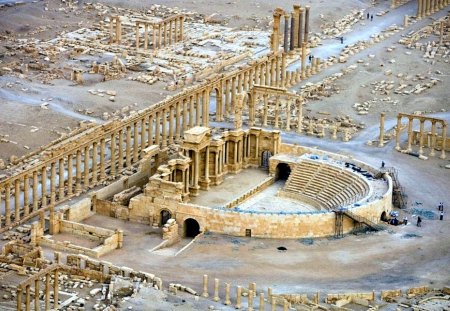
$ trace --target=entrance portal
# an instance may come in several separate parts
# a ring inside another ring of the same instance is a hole
[[[277,166],[276,172],[277,180],[287,180],[291,172],[291,169],[288,164],[284,163],[279,163]]]
[[[261,161],[261,166],[266,169],[269,169],[269,160],[272,155],[270,151],[264,151],[262,152]]]
[[[185,220],[184,225],[184,236],[187,237],[192,237],[192,238],[196,236],[200,233],[200,228],[199,224],[195,219],[189,218]]]
[[[162,226],[166,224],[168,220],[172,218],[172,216],[170,212],[171,211],[165,210],[161,210],[160,215],[160,226]]]

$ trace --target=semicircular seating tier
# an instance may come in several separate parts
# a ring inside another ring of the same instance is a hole
[[[360,174],[354,173],[348,169],[336,166],[329,163],[303,159],[296,163],[282,191],[292,197],[312,203],[322,209],[331,210],[340,207],[351,205],[363,199],[369,195],[370,191],[370,186],[366,180]]]

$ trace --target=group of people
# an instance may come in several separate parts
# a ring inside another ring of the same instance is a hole
[[[440,212],[439,215],[439,220],[441,220],[442,222],[444,215],[444,206],[443,202],[440,202],[438,206],[438,211]],[[418,216],[417,221],[417,227],[421,227],[422,220],[420,216]]]
[[[367,19],[371,18],[370,19],[372,22],[373,20],[373,13],[372,15],[369,13],[367,13]]]

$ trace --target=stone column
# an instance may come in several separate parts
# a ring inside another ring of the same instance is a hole
[[[241,309],[241,304],[242,290],[241,286],[237,286],[237,292],[236,303],[235,308],[237,309]]]
[[[214,296],[213,300],[216,302],[219,302],[220,301],[219,292],[219,280],[220,279],[216,278],[214,280]]]
[[[105,170],[106,162],[105,152],[106,146],[106,142],[104,138],[103,137],[100,141],[100,181],[104,181],[106,178],[106,174]],[[96,157],[96,154],[95,155]]]
[[[46,207],[47,205],[47,176],[46,167],[42,167],[41,172],[41,201],[42,199],[41,205],[42,207]]]
[[[81,150],[77,150],[76,157],[76,179],[75,194],[77,195],[81,194],[82,190],[81,185]]]
[[[30,215],[29,214],[29,178],[28,174],[24,174],[24,192],[23,190],[24,196],[24,205],[23,203],[24,209],[24,216]],[[0,207],[1,205],[1,198],[0,200]],[[1,189],[0,191],[0,197],[1,195]],[[0,227],[1,225],[1,220],[0,222]]]
[[[145,118],[142,118],[140,122],[140,158],[142,159],[144,155],[144,150],[146,146],[146,142],[145,137],[146,129],[145,131],[146,122]]]
[[[147,138],[147,145],[149,146],[153,145],[153,137],[154,121],[154,117],[152,113],[148,118]]]
[[[302,128],[303,114],[302,109],[303,105],[302,100],[298,99],[297,100],[297,132],[300,133],[302,132]]]
[[[264,101],[263,118],[263,126],[267,126],[268,118],[268,94],[264,94],[263,97]]]
[[[188,124],[188,101],[187,99],[183,99],[183,107],[182,111],[183,119],[182,126],[183,134],[186,130],[187,132]],[[219,121],[224,121],[222,120],[221,120]]]
[[[383,111],[380,116],[380,127],[379,138],[379,142],[378,147],[383,147],[384,145],[384,128],[385,118],[385,114]]]
[[[119,173],[123,168],[123,161],[124,157],[123,152],[123,131],[121,128],[118,133],[118,167]]]
[[[113,25],[114,21],[113,17],[110,17],[109,29],[110,37],[109,44],[110,44],[114,43],[113,30]]]
[[[62,201],[65,196],[64,177],[65,169],[64,158],[61,158],[60,160],[59,158],[58,171],[59,174],[58,179],[59,184],[58,189],[58,201]]]
[[[159,110],[157,113],[156,111],[155,126],[155,144],[159,146],[160,144],[160,139],[161,123],[160,118],[161,120],[161,113]]]
[[[138,161],[139,155],[139,143],[138,139],[139,135],[138,130],[138,124],[139,123],[135,122],[133,124],[133,155],[132,162],[135,163]]]
[[[45,299],[45,309],[43,310],[49,310],[50,302],[50,274],[47,273],[46,275],[45,282],[45,291],[44,295]]]
[[[259,311],[263,311],[265,310],[265,306],[264,293],[261,292],[260,294],[259,307]]]
[[[442,129],[442,149],[440,158],[443,159],[447,158],[446,157],[446,137],[447,125],[448,124],[444,123]]]
[[[162,30],[164,38],[163,39],[163,45],[164,47],[167,46],[167,27],[165,22],[163,22],[162,25]]]
[[[293,37],[294,45],[294,49],[299,47],[299,35],[298,37],[299,29],[299,19],[300,5],[293,4],[293,11],[292,15],[294,20],[294,27],[293,31],[294,35]]]
[[[163,109],[162,112],[161,120],[162,128],[162,147],[166,147],[167,145],[167,113],[166,109]]]
[[[415,120],[411,117],[409,117],[408,128],[408,142],[407,151],[410,152],[412,151],[412,138],[413,124],[413,120]]]
[[[398,152],[400,149],[400,145],[401,127],[401,116],[397,116],[397,120],[396,133],[396,146],[395,148]]]
[[[125,150],[126,156],[126,167],[130,167],[132,163],[131,158],[131,126],[127,126],[126,129],[126,152]]]
[[[271,296],[269,297],[271,298],[269,298],[271,302],[271,311],[275,311],[276,309],[276,301],[275,297]]]
[[[209,146],[207,146],[205,152],[205,182],[208,183],[209,183],[210,179],[209,181]]]
[[[118,44],[121,44],[122,34],[122,28],[121,21],[119,16],[117,16],[116,19],[116,40]]]
[[[424,133],[424,120],[420,120],[419,140],[419,154],[422,155],[423,153],[423,147]]]
[[[231,304],[230,295],[230,283],[225,283],[225,298],[224,305],[229,305]]]
[[[98,144],[99,143],[95,142],[93,144],[93,149],[92,168],[92,183],[95,185],[97,183],[98,167],[97,159],[98,153]]]
[[[425,0],[425,15],[429,16],[430,14],[430,8],[431,0]]]
[[[67,174],[68,175],[67,180],[67,188],[68,186],[67,194],[68,196],[72,196],[73,192],[73,155],[71,154],[68,155]]]
[[[50,173],[51,171],[50,184],[50,204],[55,204],[56,198],[56,162],[52,162],[54,163],[51,163],[51,168]]]
[[[169,44],[172,45],[173,41],[173,23],[172,19],[169,23]]]
[[[59,297],[59,274],[57,268],[54,272],[54,308],[56,311],[59,307],[59,301],[58,303]]]
[[[178,102],[176,102],[176,106],[175,125],[175,138],[176,142],[179,142],[180,140],[180,134],[181,129],[180,125],[181,113],[181,104],[178,100]]]
[[[160,49],[162,46],[162,24],[158,24],[157,29],[158,27],[158,48]]]
[[[84,150],[84,188],[88,188],[90,183],[89,180],[89,172],[90,168],[89,163],[90,159],[89,148],[90,150],[89,146],[86,146]]]
[[[418,0],[418,4],[417,17],[418,20],[422,19],[422,18],[424,15],[424,0]]]
[[[181,20],[180,29],[180,41],[182,41],[184,37],[184,21],[185,17],[183,16],[179,19]]]
[[[34,293],[35,291],[34,298],[34,309],[35,311],[40,310],[39,292],[40,290],[40,281],[41,280],[37,279],[35,281]]]
[[[169,145],[172,145],[174,140],[173,141],[174,134],[173,130],[174,116],[174,108],[175,107],[171,106],[169,108]]]
[[[6,183],[5,186],[5,219],[6,217],[5,224],[6,226],[10,225],[11,221],[11,216],[10,197],[10,183]],[[1,220],[0,222],[1,224]]]
[[[302,80],[306,78],[306,45],[308,44],[304,43],[302,46],[301,63],[301,76]]]
[[[305,6],[305,22],[304,37],[304,41],[306,45],[308,43],[309,35],[309,20],[310,10],[310,6]]]
[[[202,107],[200,99],[201,97],[199,93],[197,93],[196,96],[196,126],[200,126],[201,124],[201,109]]]
[[[203,290],[202,297],[206,298],[209,297],[208,290],[208,275],[204,274],[206,275],[203,275]]]
[[[275,105],[275,119],[274,128],[277,129],[279,128],[279,111],[280,97],[278,96],[276,96]]]
[[[284,298],[283,305],[283,311],[288,311],[289,307],[289,302],[285,299]]]
[[[284,52],[287,53],[289,52],[289,15],[285,14],[287,15],[284,15],[285,20],[284,25],[284,40],[283,42]]]
[[[202,101],[203,107],[202,126],[204,127],[208,127],[209,125],[209,91],[205,90],[203,92],[203,97]]]
[[[19,287],[17,289],[17,298],[16,296],[17,302],[17,311],[22,311],[22,289],[23,288]]]
[[[294,33],[295,29],[295,13],[291,13],[291,17],[290,34],[290,49],[291,51],[295,49],[295,37]]]
[[[253,311],[253,302],[254,294],[253,290],[249,290],[248,293],[248,311]]]
[[[37,171],[33,171],[33,188],[32,193],[33,201],[32,212],[33,212],[37,211],[38,207],[39,198],[38,193],[38,175]]]
[[[439,4],[438,2],[440,1],[436,0],[433,0],[434,4],[434,12],[438,12],[440,9]]]
[[[20,219],[20,180],[18,179],[17,178],[14,182],[14,206],[15,222],[19,221]]]
[[[299,41],[298,47],[301,48],[302,48],[304,41],[303,37],[304,29],[303,23],[304,17],[303,19],[304,11],[305,11],[304,8],[300,7],[299,11],[298,28],[298,43]]]
[[[272,51],[274,52],[278,52],[279,48],[279,42],[280,44],[279,37],[280,20],[280,16],[281,17],[279,13],[275,13],[273,16],[274,20],[273,24],[272,39]]]
[[[152,44],[154,52],[157,50],[157,40],[156,33],[157,29],[156,25],[152,25]]]
[[[430,151],[430,156],[435,156],[436,138],[436,122],[434,121],[432,121],[431,134]]]

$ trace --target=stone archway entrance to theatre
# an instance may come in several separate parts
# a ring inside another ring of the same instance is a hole
[[[172,213],[171,215],[170,211],[163,209],[160,213],[160,226],[162,226],[166,224],[168,220],[172,218]]]
[[[190,238],[194,238],[196,236],[200,233],[200,226],[198,222],[195,219],[189,218],[184,221],[184,237]]]
[[[288,164],[284,163],[280,163],[277,165],[276,172],[276,179],[279,180],[284,180],[286,181],[288,179],[291,172],[291,169]]]

